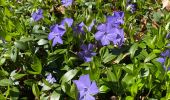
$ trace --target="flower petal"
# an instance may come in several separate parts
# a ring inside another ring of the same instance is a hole
[[[106,24],[100,24],[99,26],[98,24],[97,30],[104,32],[106,31]]]
[[[73,23],[73,19],[71,18],[65,18],[64,21],[63,19],[61,23],[64,27],[66,22],[67,26],[68,24],[68,28],[69,26],[70,28]]]
[[[99,90],[96,84],[96,82],[92,82],[92,83],[88,91],[90,93],[88,94],[93,94],[94,95],[100,92],[99,91]]]
[[[114,41],[115,40],[117,35],[113,33],[111,34],[107,34],[106,37],[109,41]]]
[[[93,50],[94,45],[90,43],[89,45],[88,43],[88,49],[89,51]]]
[[[87,57],[85,56],[84,58],[85,62],[90,62],[92,60],[91,57]]]
[[[51,39],[55,38],[55,33],[54,32],[50,32],[48,36],[48,40],[53,40]]]
[[[86,92],[82,91],[80,91],[79,94],[79,100],[83,100],[86,94]]]
[[[95,100],[95,98],[89,94],[87,94],[84,98],[83,100]]]
[[[75,83],[78,90],[79,91],[84,91],[84,87],[85,88],[87,87],[83,84],[85,83],[83,83],[79,80],[73,80],[74,84]]]
[[[80,75],[79,81],[80,79],[80,83],[81,81],[87,88],[90,87],[91,83],[90,79],[89,74],[81,76]]]
[[[106,45],[110,44],[110,41],[105,37],[107,36],[103,36],[101,40],[102,45]]]
[[[86,50],[88,49],[87,46],[88,45],[82,44],[81,47],[81,49],[85,51]]]
[[[104,36],[104,32],[99,31],[95,33],[95,39],[98,40],[102,40],[100,39]]]
[[[60,36],[56,36],[53,40],[53,42],[52,46],[54,46],[58,43],[63,44],[63,41]]]
[[[156,60],[162,64],[166,61],[165,60],[164,58],[159,58]]]

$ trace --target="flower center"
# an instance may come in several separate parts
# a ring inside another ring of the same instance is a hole
[[[105,32],[104,35],[107,35],[109,33]]]
[[[84,92],[87,92],[88,90],[88,88],[84,88]]]

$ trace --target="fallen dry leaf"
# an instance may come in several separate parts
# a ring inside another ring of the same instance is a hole
[[[170,11],[170,1],[168,0],[162,0],[162,4],[163,4],[162,8],[164,9],[164,8],[169,11]]]

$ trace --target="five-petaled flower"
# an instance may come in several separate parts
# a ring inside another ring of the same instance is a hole
[[[59,25],[57,24],[50,27],[51,32],[49,33],[48,38],[49,40],[53,40],[52,46],[55,46],[57,43],[62,44],[63,44],[62,36],[63,36],[66,31],[64,26],[63,25]]]
[[[108,16],[107,19],[106,23],[102,24],[100,24],[97,28],[98,31],[96,32],[95,37],[96,40],[101,41],[102,45],[108,45],[111,43],[109,42],[113,42],[116,45],[120,47],[124,42],[124,33],[123,28],[122,30],[119,26],[124,23],[123,16],[124,18],[124,12],[120,11],[116,11],[113,16]]]
[[[43,10],[42,9],[38,9],[37,11],[32,14],[32,19],[35,21],[37,21],[41,19],[42,17],[43,19]]]
[[[103,24],[100,24],[97,28],[98,31],[95,35],[95,39],[99,41],[101,41],[102,45],[106,45],[110,44],[111,40],[113,42],[115,39],[116,41],[117,34],[113,34],[115,33],[115,29],[111,27],[111,24],[107,23]]]
[[[72,5],[73,0],[62,0],[61,2],[63,6],[67,7],[71,5]]]
[[[97,53],[93,52],[94,46],[93,44],[89,44],[87,45],[83,44],[82,46],[81,44],[81,49],[84,51],[80,51],[78,54],[80,58],[82,58],[85,62],[89,62],[93,59],[91,59],[93,55],[94,57],[96,54]]]
[[[51,74],[52,73],[48,74],[46,79],[49,83],[54,84],[52,83],[56,82],[55,78],[51,76],[53,75]]]
[[[75,83],[79,93],[79,98],[78,96],[79,99],[77,100],[94,100],[96,99],[92,96],[95,95],[98,93],[99,93],[99,91],[95,81],[91,82],[89,75],[88,74],[86,75],[80,76],[79,80],[73,80],[74,84]]]

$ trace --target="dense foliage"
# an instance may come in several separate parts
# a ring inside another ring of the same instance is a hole
[[[136,100],[142,100],[146,99],[151,100],[166,100],[170,99],[170,46],[169,42],[170,36],[169,30],[170,22],[170,2],[167,0],[159,1],[161,0],[0,0],[0,100],[4,100],[8,99],[13,100],[68,100]]]

